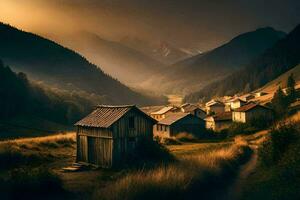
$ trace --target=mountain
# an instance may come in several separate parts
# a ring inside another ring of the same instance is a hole
[[[97,35],[92,33],[86,32],[80,32],[63,39],[59,42],[79,52],[83,55],[90,61],[101,67],[103,71],[111,75],[119,80],[124,83],[131,86],[136,87],[143,81],[159,71],[167,67],[163,64],[136,50],[126,46],[114,41],[110,41],[103,39]]]
[[[233,95],[233,94],[241,92],[248,92],[256,89],[264,85],[270,81],[276,78],[282,74],[293,68],[300,63],[300,25],[299,25],[284,38],[275,43],[272,48],[267,49],[262,55],[252,61],[240,70],[219,81],[217,81],[207,86],[199,91],[186,96],[185,101],[197,101],[203,98],[209,98],[213,96]]]
[[[146,41],[133,37],[125,37],[120,40],[120,43],[126,46],[136,50],[166,65],[170,65],[175,63],[181,60],[192,56],[200,52],[196,51],[198,50],[180,48],[173,45],[168,42],[164,41],[156,41],[152,42]]]
[[[175,88],[175,92],[188,93],[199,90],[206,85],[214,81],[225,77],[226,76],[239,69],[261,54],[267,49],[276,43],[280,39],[286,35],[283,32],[274,30],[273,28],[268,27],[266,28],[261,28],[254,31],[242,34],[234,38],[227,43],[215,49],[184,60],[174,64],[169,68],[172,70],[164,71],[161,74],[151,81],[149,81],[149,84],[157,83],[158,84],[164,85],[162,89],[169,92],[174,92],[174,85],[179,86]]]
[[[123,104],[155,104],[157,101],[149,97],[144,96],[138,93],[133,91],[118,81],[106,74],[100,69],[96,65],[92,64],[79,54],[54,42],[34,34],[25,32],[4,24],[0,24],[0,56],[6,64],[10,65],[13,70],[18,72],[22,71],[28,75],[30,79],[37,81],[41,81],[46,84],[70,91],[80,92],[80,91],[100,96],[102,98],[102,102],[97,103]]]

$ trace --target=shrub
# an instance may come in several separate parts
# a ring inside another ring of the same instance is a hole
[[[176,139],[182,142],[194,142],[199,141],[197,140],[199,139],[192,134],[183,132],[178,134],[175,136]]]
[[[154,166],[159,163],[166,162],[174,161],[175,159],[163,145],[156,141],[151,139],[147,139],[141,138],[137,143],[136,149],[135,150],[129,157],[127,161],[127,163],[131,165],[132,166],[139,166],[141,165],[146,167],[149,166]]]
[[[234,123],[227,129],[228,137],[232,137],[240,134],[250,134],[254,133],[259,130],[258,129],[250,125],[250,123]]]
[[[261,164],[268,166],[275,164],[278,161],[288,148],[291,143],[296,140],[299,139],[299,133],[297,128],[295,124],[289,123],[283,123],[276,127],[272,128],[271,132],[270,133],[270,139],[263,143],[263,145],[259,152]]]

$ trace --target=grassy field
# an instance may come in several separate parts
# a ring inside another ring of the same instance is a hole
[[[146,199],[158,198],[191,199],[199,195],[204,198],[213,198],[222,195],[238,173],[239,167],[249,159],[251,152],[245,139],[237,139],[234,141],[199,143],[192,142],[166,146],[170,153],[175,157],[175,161],[160,163],[152,167],[128,168],[115,170],[95,169],[91,169],[75,172],[64,172],[61,168],[71,166],[75,160],[76,146],[74,133],[67,133],[35,138],[27,138],[4,141],[0,142],[0,189],[5,189],[5,185],[11,187],[6,192],[7,197],[16,197],[24,196],[38,199],[42,196],[46,195],[51,199],[100,199],[137,199],[141,198]],[[41,186],[50,185],[52,188],[50,193],[41,190]],[[20,188],[27,188],[26,192]],[[38,192],[39,189],[44,192]]]

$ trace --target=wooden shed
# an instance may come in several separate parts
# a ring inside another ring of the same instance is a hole
[[[145,138],[151,140],[153,139],[153,125],[157,122],[155,120],[140,110],[135,105],[114,106],[100,105],[92,113],[75,124],[77,127],[77,162],[93,164],[101,167],[108,168],[121,164],[124,161],[133,153],[138,142],[141,138]]]
[[[154,131],[154,136],[162,137],[163,138],[167,138],[175,136],[180,133],[188,133],[197,136],[201,136],[201,131],[202,133],[205,129],[205,124],[204,120],[193,115],[189,113],[185,113],[179,112],[178,113],[174,113],[168,116],[160,121],[153,127]]]

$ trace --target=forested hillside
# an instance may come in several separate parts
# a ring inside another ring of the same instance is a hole
[[[100,96],[102,101],[97,103],[124,104],[134,103],[143,105],[148,104],[154,104],[158,102],[152,98],[144,96],[138,93],[133,91],[118,81],[106,74],[96,66],[92,64],[83,57],[70,49],[65,48],[56,43],[33,34],[21,31],[8,25],[0,24],[0,58],[15,71],[21,72],[25,72],[31,79],[44,82],[46,84],[71,91],[81,91]]]
[[[26,116],[26,118],[35,117],[51,121],[62,124],[72,124],[86,114],[91,111],[93,104],[88,100],[82,98],[76,95],[70,95],[62,96],[49,90],[44,89],[38,86],[33,84],[29,81],[24,73],[15,73],[7,66],[5,66],[0,59],[0,106],[1,110],[0,115],[0,120],[7,120],[19,116]]]
[[[199,91],[186,96],[185,101],[198,101],[199,99],[208,98],[215,96],[232,95],[236,93],[243,92],[248,92],[258,88],[264,85],[287,71],[291,69],[300,63],[300,24],[295,29],[284,38],[276,43],[273,47],[267,50],[260,56],[252,61],[242,69],[230,75],[224,79],[215,82],[207,86]]]

